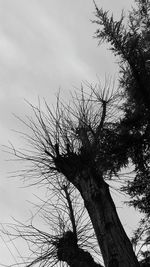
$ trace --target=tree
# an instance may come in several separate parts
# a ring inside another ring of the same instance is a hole
[[[145,219],[141,219],[141,224],[137,230],[136,233],[135,239],[137,239],[137,233],[139,233],[139,237],[143,236],[143,231],[140,227],[148,229],[148,218],[150,214],[150,178],[149,163],[150,157],[149,153],[150,141],[149,135],[150,131],[150,92],[149,88],[150,80],[150,51],[149,47],[150,41],[150,2],[147,0],[136,0],[136,7],[129,12],[127,26],[124,22],[124,16],[123,13],[119,22],[114,20],[113,16],[109,17],[107,12],[105,12],[95,4],[97,20],[93,21],[99,26],[96,35],[100,42],[105,41],[110,44],[110,48],[115,55],[119,56],[120,60],[120,85],[123,94],[126,99],[125,103],[123,107],[125,114],[120,124],[124,138],[126,141],[127,152],[132,161],[135,166],[135,175],[133,180],[128,182],[127,186],[123,186],[123,190],[127,192],[132,198],[130,204],[146,214]],[[145,239],[143,245],[145,244]]]
[[[132,186],[135,190],[135,201],[138,195],[145,194],[147,199],[147,182],[149,175],[149,131],[150,127],[149,123],[150,113],[149,106],[150,100],[149,87],[149,13],[149,1],[137,0],[138,9],[133,9],[129,14],[129,19],[127,27],[123,22],[124,16],[118,21],[114,20],[113,16],[109,17],[107,12],[105,12],[95,4],[97,18],[94,22],[99,26],[96,36],[101,41],[108,41],[111,45],[111,49],[116,55],[120,57],[120,82],[121,92],[112,93],[108,87],[98,89],[90,85],[90,94],[84,93],[83,88],[81,90],[80,95],[74,95],[71,106],[66,106],[58,99],[56,111],[53,113],[46,103],[47,110],[47,114],[44,114],[39,107],[32,107],[36,120],[29,119],[27,126],[31,129],[32,135],[26,136],[28,139],[33,149],[29,153],[21,151],[14,150],[16,156],[33,164],[33,168],[28,173],[36,178],[36,183],[45,181],[50,184],[54,184],[55,175],[58,174],[74,185],[80,192],[94,228],[104,261],[105,266],[111,267],[140,266],[133,251],[132,245],[126,234],[117,214],[115,206],[111,196],[107,179],[113,179],[114,176],[118,176],[121,170],[130,166],[131,162],[134,167],[135,175],[132,182],[128,181],[128,185],[123,189],[130,193]],[[139,187],[135,186],[139,183]]]
[[[53,266],[90,267],[102,267],[102,265],[95,262],[92,256],[100,258],[100,252],[98,251],[97,244],[90,220],[82,202],[79,193],[72,185],[64,180],[63,181],[58,178],[55,184],[50,190],[50,196],[47,195],[46,201],[40,199],[41,204],[36,204],[36,215],[38,214],[37,220],[35,220],[35,215],[32,215],[31,221],[28,225],[17,221],[13,224],[3,225],[3,234],[8,237],[8,242],[13,242],[14,247],[18,247],[16,242],[19,238],[27,244],[29,252],[26,251],[25,257],[19,253],[20,259],[16,259],[16,264],[13,265],[26,267],[37,266]],[[39,219],[41,216],[48,227],[46,230],[42,230],[39,226]]]
[[[33,172],[37,182],[38,176],[42,182],[54,183],[55,175],[59,174],[63,176],[79,190],[84,201],[85,206],[88,212],[94,228],[97,237],[104,261],[106,266],[110,266],[114,264],[122,266],[138,266],[138,262],[134,254],[131,243],[128,238],[118,217],[115,206],[109,191],[109,187],[105,180],[110,178],[115,174],[116,176],[119,170],[128,164],[128,160],[117,145],[119,133],[118,130],[118,125],[120,118],[115,115],[119,108],[118,104],[119,98],[118,92],[114,94],[106,87],[98,91],[94,88],[90,86],[90,95],[84,93],[82,88],[80,95],[76,95],[73,99],[72,107],[65,107],[58,99],[56,112],[52,113],[47,104],[47,115],[42,112],[39,108],[32,106],[37,122],[30,119],[28,126],[31,130],[32,134],[28,136],[30,143],[34,149],[29,154],[15,151],[16,155],[21,159],[30,161],[35,167],[30,170],[33,178]]]

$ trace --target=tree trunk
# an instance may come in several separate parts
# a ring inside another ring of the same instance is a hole
[[[76,180],[78,184],[78,188],[84,200],[85,205],[91,219],[98,241],[102,254],[104,261],[106,267],[138,267],[140,266],[134,253],[131,243],[124,230],[117,213],[112,197],[111,197],[108,184],[100,177],[95,177],[91,175],[91,174],[87,176],[88,170],[86,173],[85,170],[81,177]]]
[[[103,175],[97,165],[92,161],[87,164],[81,163],[77,161],[71,159],[64,156],[57,159],[55,163],[59,172],[63,173],[68,180],[79,190],[81,194],[90,217],[92,224],[96,234],[103,258],[106,267],[140,267],[140,266],[135,255],[130,241],[126,234],[118,216],[112,197],[111,197],[108,184],[104,180]]]

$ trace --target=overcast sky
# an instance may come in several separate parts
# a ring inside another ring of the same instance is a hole
[[[24,100],[25,99],[36,105],[38,96],[43,97],[51,104],[55,102],[55,94],[61,86],[63,96],[68,96],[68,91],[73,89],[73,87],[80,87],[81,82],[88,81],[93,83],[97,81],[97,76],[103,80],[106,74],[112,75],[116,74],[117,70],[116,60],[106,48],[105,46],[98,47],[98,41],[93,38],[96,27],[90,20],[94,18],[94,6],[92,0],[0,0],[0,134],[0,141],[1,145],[7,145],[9,140],[19,146],[22,141],[18,137],[11,129],[23,130],[12,114],[23,116],[29,112]],[[0,177],[0,204],[1,222],[5,222],[10,221],[11,216],[16,217],[20,220],[26,218],[28,211],[28,206],[27,199],[32,199],[32,189],[22,189],[18,188],[23,184],[18,180],[7,179],[8,173],[13,168],[12,163],[4,161],[8,158],[7,154],[0,152],[0,162],[1,166]],[[98,5],[113,12],[117,18],[122,9],[126,9],[131,6],[132,2],[131,0],[122,1],[118,0],[102,0],[97,1]],[[0,253],[0,262],[7,258],[12,261],[11,256],[4,244],[1,244]],[[124,223],[128,229],[132,217],[133,211],[130,211],[128,218],[124,218]]]

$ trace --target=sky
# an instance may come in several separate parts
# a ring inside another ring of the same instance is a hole
[[[81,83],[85,81],[97,83],[97,79],[104,80],[105,74],[114,76],[117,72],[117,67],[116,60],[107,49],[105,45],[98,47],[98,41],[93,38],[97,26],[90,22],[94,17],[94,6],[92,0],[41,0],[0,0],[0,134],[0,142],[1,146],[0,155],[0,213],[1,215],[0,222],[11,222],[11,216],[24,221],[28,216],[30,207],[27,200],[34,200],[33,194],[35,189],[31,188],[23,188],[22,181],[16,178],[9,178],[9,173],[16,168],[20,168],[19,163],[9,162],[10,156],[4,150],[3,145],[9,145],[9,142],[13,143],[16,147],[23,146],[25,142],[12,130],[23,131],[27,131],[14,116],[13,113],[22,118],[31,113],[25,101],[25,99],[35,105],[38,104],[38,97],[45,98],[50,105],[54,104],[57,91],[61,88],[61,93],[65,99],[69,101],[69,91],[73,91],[75,87],[80,88]],[[133,2],[130,0],[123,1],[117,0],[97,0],[98,6],[113,12],[116,19],[123,8],[127,10]],[[127,214],[121,205],[118,209],[128,232],[136,222],[139,216],[131,209]],[[12,257],[7,247],[2,241],[0,248],[0,262],[13,262]],[[121,196],[113,196],[117,198]]]

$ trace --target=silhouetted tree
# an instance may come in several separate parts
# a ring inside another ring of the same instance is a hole
[[[150,82],[149,47],[149,36],[150,22],[149,17],[150,3],[146,0],[136,0],[137,8],[133,8],[128,17],[128,21],[125,24],[123,13],[119,21],[115,21],[112,15],[109,17],[108,12],[98,8],[95,3],[96,13],[96,20],[94,21],[99,27],[95,35],[99,39],[100,43],[104,41],[110,43],[110,48],[120,59],[120,91],[112,92],[106,85],[105,88],[98,88],[88,85],[90,88],[90,93],[85,93],[82,88],[80,93],[75,95],[70,106],[66,106],[58,99],[56,110],[53,112],[46,103],[47,113],[43,113],[40,107],[32,107],[35,117],[24,123],[31,129],[31,135],[26,135],[32,147],[32,151],[27,152],[13,150],[18,158],[29,161],[32,164],[31,171],[27,170],[29,177],[35,177],[35,183],[44,182],[51,184],[55,183],[56,175],[66,179],[78,189],[83,199],[86,208],[89,214],[102,254],[104,261],[106,267],[120,266],[118,267],[140,266],[133,251],[132,245],[126,234],[117,214],[115,205],[112,199],[107,179],[113,179],[114,176],[118,176],[122,169],[133,165],[135,174],[132,181],[127,180],[127,185],[122,188],[134,198],[132,204],[142,210],[142,206],[145,209],[149,208],[149,186],[149,169],[150,155],[149,151],[150,143],[150,93],[149,86]],[[66,237],[64,234],[58,244],[58,248],[63,243],[65,247]],[[68,236],[72,236],[73,232],[67,232],[67,245],[68,243]],[[75,244],[76,237],[74,234],[73,243]]]
[[[143,230],[147,225],[147,233],[148,231],[148,218],[150,214],[150,173],[149,169],[150,155],[149,151],[150,145],[150,88],[149,90],[150,82],[150,0],[135,0],[136,6],[131,10],[126,18],[126,22],[125,22],[123,12],[119,21],[115,21],[113,17],[108,15],[108,13],[98,8],[95,3],[96,11],[96,15],[97,19],[94,21],[99,27],[96,33],[96,37],[99,39],[100,43],[104,41],[108,42],[113,53],[119,57],[120,61],[119,63],[120,67],[120,86],[125,102],[123,106],[124,116],[120,123],[119,127],[122,132],[122,136],[125,140],[124,145],[125,151],[131,159],[133,164],[135,165],[135,174],[134,179],[128,182],[127,186],[122,187],[132,198],[130,204],[146,214],[145,220],[141,219],[141,224],[137,230],[135,240],[139,234],[139,238],[143,237]],[[148,238],[144,238],[143,246]]]
[[[21,239],[28,245],[29,253],[26,248],[26,254],[24,258],[22,254],[20,260],[16,259],[16,264],[13,266],[24,266],[22,267],[36,266],[53,266],[88,267],[102,267],[102,265],[95,262],[93,257],[101,258],[100,254],[90,220],[89,219],[79,194],[72,185],[65,181],[60,181],[58,179],[54,187],[50,189],[50,195],[47,200],[40,200],[43,204],[35,204],[38,211],[38,215],[42,216],[44,222],[48,227],[44,230],[40,229],[45,226],[38,227],[39,217],[34,221],[35,217],[33,214],[30,224],[24,224],[20,222],[16,222],[13,224],[2,225],[3,233],[8,236],[8,242],[16,246],[18,245],[13,242]]]
[[[121,112],[119,110],[119,106],[120,96],[116,93],[112,92],[106,85],[104,89],[100,88],[96,89],[89,85],[91,92],[88,94],[83,92],[83,87],[79,95],[75,95],[72,105],[66,107],[58,100],[56,112],[54,114],[47,105],[47,114],[45,114],[38,108],[32,106],[37,122],[31,119],[28,125],[33,133],[28,137],[33,148],[32,152],[28,154],[26,152],[14,150],[17,156],[21,159],[30,161],[35,166],[31,170],[32,178],[35,177],[37,183],[44,180],[49,183],[54,183],[55,175],[59,174],[63,176],[79,190],[84,201],[85,206],[88,212],[100,246],[105,265],[108,266],[120,264],[120,266],[139,266],[138,262],[133,251],[132,245],[125,232],[117,214],[116,209],[109,190],[109,186],[106,182],[106,179],[110,179],[120,171],[122,167],[128,166],[128,157],[121,148],[122,144],[120,140],[120,133],[118,130],[118,125],[120,121]],[[29,169],[27,172],[30,175]]]

